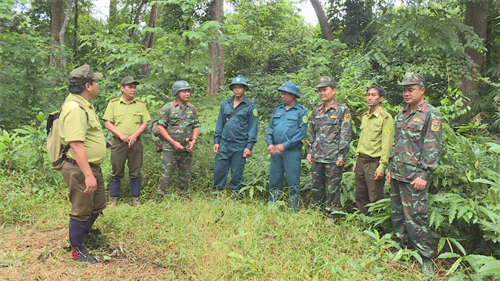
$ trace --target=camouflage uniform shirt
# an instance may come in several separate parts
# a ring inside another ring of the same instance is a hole
[[[164,127],[172,139],[178,142],[185,147],[187,146],[186,138],[191,138],[193,128],[199,127],[199,123],[197,109],[191,104],[188,102],[184,108],[176,102],[172,102],[165,105],[160,111],[158,119],[158,124]],[[175,151],[172,145],[166,140],[162,138],[163,142],[163,151]]]
[[[308,154],[312,154],[312,161],[319,163],[334,163],[338,160],[344,160],[349,148],[352,133],[351,124],[351,118],[349,110],[345,105],[335,102],[328,108],[323,105],[313,107],[313,109],[309,125],[306,145]]]
[[[431,176],[437,165],[441,151],[442,128],[441,113],[434,107],[424,100],[413,113],[408,105],[396,116],[395,137],[389,164],[389,172],[391,172],[391,177],[400,181],[409,183],[418,177],[429,182]]]

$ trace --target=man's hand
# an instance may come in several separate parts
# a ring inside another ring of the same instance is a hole
[[[84,193],[92,193],[96,191],[97,187],[97,183],[95,178],[93,174],[90,175],[85,177],[85,182],[86,188],[84,191]]]
[[[357,165],[354,165],[352,171],[353,172],[355,172],[356,166]]]
[[[250,156],[251,154],[251,150],[247,148],[246,147],[243,153],[243,157],[246,158]]]
[[[214,144],[213,148],[213,152],[216,153],[220,152],[219,151],[219,144]]]
[[[191,140],[187,148],[187,150],[190,154],[192,152],[196,143],[196,140],[193,140],[192,142]]]
[[[277,144],[279,145],[275,145],[274,147],[276,154],[279,154],[285,151],[285,149],[283,145],[284,144]]]
[[[137,136],[135,135],[131,135],[129,138],[128,146],[129,148],[133,146],[137,140]]]
[[[176,151],[180,151],[184,149],[184,148],[179,142],[175,141],[174,140],[173,146]]]
[[[379,180],[384,178],[384,174],[381,173],[377,171],[375,171],[374,176],[374,180]]]
[[[121,135],[120,138],[123,142],[128,143],[129,143],[130,139],[131,138],[127,135]]]
[[[306,158],[309,163],[310,165],[312,161],[312,154],[307,154]]]
[[[414,188],[419,191],[424,190],[426,186],[427,182],[419,177],[414,180],[414,181],[409,184],[414,185]]]
[[[275,153],[275,149],[274,145],[270,144],[272,145],[270,145],[267,147],[269,154],[273,155],[274,157]]]
[[[341,159],[337,160],[336,165],[338,167],[342,167],[344,164],[345,163],[344,160],[339,160]]]
[[[386,176],[386,180],[389,185],[391,184],[391,172],[388,172]]]

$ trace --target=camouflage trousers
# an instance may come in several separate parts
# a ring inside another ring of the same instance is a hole
[[[433,251],[432,237],[428,221],[428,185],[424,190],[420,191],[415,190],[412,184],[396,180],[392,177],[391,186],[391,219],[396,236],[400,239],[403,245],[413,245],[418,251],[423,258],[431,258]]]
[[[337,167],[336,163],[322,163],[312,162],[311,165],[312,182],[311,191],[311,207],[323,207],[324,205],[325,212],[329,213],[340,208],[340,183],[341,183],[343,167]]]
[[[168,193],[170,190],[171,178],[176,167],[178,167],[178,182],[177,186],[179,194],[188,192],[191,175],[192,155],[186,151],[167,151],[163,150],[161,158],[161,176],[159,180],[159,188]]]

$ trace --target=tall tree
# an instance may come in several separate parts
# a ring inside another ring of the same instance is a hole
[[[489,0],[468,0],[466,4],[464,23],[469,26],[473,27],[474,32],[481,38],[485,40],[486,35],[489,11]],[[461,89],[464,94],[471,99],[471,103],[474,101],[477,94],[476,90],[478,85],[477,74],[481,72],[481,70],[483,59],[483,54],[475,49],[469,51],[469,55],[476,66],[469,67],[470,79],[463,77]]]
[[[152,7],[149,20],[148,27],[154,28],[156,25],[158,10],[158,5],[156,2]],[[143,40],[143,44],[145,49],[149,49],[154,47],[154,42],[155,34],[152,32],[147,32]],[[141,71],[143,76],[149,78],[150,75],[150,71],[149,64],[146,64],[141,66]]]
[[[64,0],[53,0],[51,8],[51,13],[50,32],[50,36],[52,39],[51,43],[51,47],[54,51],[56,45],[60,45],[59,38],[59,34],[63,25],[64,19]],[[51,65],[58,64],[57,59],[52,56],[49,58],[49,62]]]
[[[326,40],[332,41],[334,39],[332,31],[329,25],[323,9],[319,0],[310,0],[311,3],[315,11],[318,18],[318,20],[320,24],[323,36]]]
[[[134,26],[135,25],[139,24],[140,15],[145,4],[147,4],[148,0],[142,0],[142,1],[138,8],[136,12],[135,17],[133,21]],[[132,28],[130,34],[130,38],[133,39],[135,32],[135,28],[136,27]]]
[[[207,75],[207,84],[206,95],[214,95],[217,91],[217,87],[224,85],[224,64],[223,45],[216,42],[208,42],[209,52],[209,59],[219,59],[219,61],[217,62],[210,63],[208,67],[209,71]],[[223,0],[213,0],[209,9],[210,19],[219,22],[221,26],[218,28],[218,32],[221,36],[223,33],[222,26],[224,17],[223,4]]]

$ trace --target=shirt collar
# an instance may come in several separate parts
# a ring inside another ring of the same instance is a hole
[[[424,99],[418,106],[416,110],[417,111],[424,112],[426,108],[426,106],[428,103],[428,101]],[[404,112],[410,110],[410,108],[411,108],[409,104],[407,104],[403,110]]]
[[[71,93],[66,99],[66,101],[76,101],[85,106],[93,109],[93,105],[92,103],[88,101],[79,94],[77,94]]]
[[[367,114],[370,119],[373,116],[377,117],[379,116],[382,109],[382,108],[380,105],[375,111],[373,114],[370,114],[370,110],[367,111]]]

